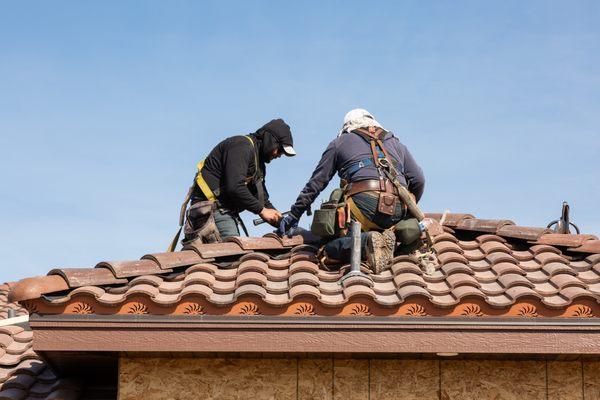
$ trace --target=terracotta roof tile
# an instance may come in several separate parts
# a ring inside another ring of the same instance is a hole
[[[455,227],[456,229],[473,231],[484,232],[496,233],[497,230],[503,226],[508,225],[514,225],[514,222],[507,220],[498,220],[476,219],[462,219]]]
[[[571,301],[572,301],[579,297],[590,297],[590,295],[589,291],[582,287],[578,286],[571,286],[560,290],[560,294],[565,297]],[[597,299],[599,297],[597,296],[592,296]]]
[[[253,284],[265,287],[267,283],[267,277],[263,274],[258,272],[250,271],[249,272],[245,272],[238,274],[236,282],[236,288],[241,286]]]
[[[448,213],[444,222],[444,226],[454,227],[460,222],[465,219],[475,218],[470,214]],[[441,220],[442,214],[430,213],[425,213],[426,217],[435,219],[439,221]]]
[[[590,240],[598,239],[595,235],[579,234],[571,234],[569,235],[552,233],[548,233],[543,235],[537,239],[537,243],[541,244],[545,244],[553,246],[578,247],[582,245],[586,242]]]
[[[104,268],[65,268],[61,269],[54,269],[49,272],[48,275],[59,275],[66,281],[70,288],[75,288],[83,286],[96,285],[110,285],[127,283],[127,279],[117,279],[111,270]]]
[[[106,268],[110,270],[116,278],[126,278],[149,274],[158,274],[171,271],[170,269],[166,270],[161,269],[157,263],[151,260],[138,260],[136,261],[118,261],[102,262],[97,265],[96,268]]]
[[[469,261],[468,266],[474,271],[486,271],[490,269],[491,268],[491,264],[488,260],[482,259],[484,260],[473,261]]]
[[[560,250],[552,246],[547,245],[537,244],[538,245],[533,245],[529,247],[529,251],[533,253],[534,256],[541,253],[550,253],[561,254]]]
[[[494,264],[491,268],[494,272],[496,274],[500,276],[501,275],[509,273],[513,273],[517,274],[526,275],[526,272],[515,263],[507,262],[499,262],[501,263]]]
[[[9,312],[14,314],[15,317],[20,316],[27,315],[27,311],[16,302],[9,302],[8,298],[8,294],[14,284],[13,282],[0,285],[0,319],[8,318]]]
[[[368,286],[361,284],[355,284],[357,285],[352,285],[344,288],[343,292],[345,299],[350,299],[356,296],[366,296],[372,298],[377,298],[372,288]]]
[[[529,227],[525,227],[513,225],[506,225],[499,228],[496,232],[500,236],[517,239],[522,239],[532,241],[536,240],[545,233],[551,232],[549,229],[545,228]]]
[[[226,243],[202,244],[195,244],[184,246],[183,250],[193,250],[197,252],[202,258],[207,259],[220,257],[233,256],[240,256],[249,252],[249,250],[243,250],[240,245],[234,242],[224,242]]]
[[[486,255],[486,259],[493,265],[500,263],[508,262],[509,263],[517,263],[517,260],[510,254],[509,254],[502,252],[495,252]]]
[[[432,295],[431,298],[431,302],[435,305],[441,307],[450,307],[457,304],[458,300],[450,294],[446,294],[448,295]],[[406,299],[402,299],[403,301]]]
[[[282,241],[276,238],[272,237],[253,238],[247,237],[230,237],[226,239],[226,242],[234,242],[238,244],[243,250],[271,250],[280,249],[285,246],[283,246]]]
[[[541,263],[534,259],[531,259],[533,260],[519,262],[519,266],[526,271],[535,271],[540,270],[542,266]]]
[[[541,283],[548,282],[549,278],[550,278],[548,274],[546,274],[543,270],[539,269],[539,270],[527,272],[526,276],[528,280],[534,283]]]
[[[548,296],[555,295],[559,292],[559,289],[554,285],[548,281],[545,282],[535,283],[534,290],[538,293],[544,296]]]
[[[438,254],[442,254],[446,252],[451,251],[459,253],[463,253],[463,251],[460,246],[456,243],[452,241],[446,240],[442,241],[438,241],[438,242],[434,244],[434,248]]]
[[[477,248],[474,249],[466,250],[462,254],[470,261],[479,261],[485,259],[485,254],[481,249]]]
[[[399,288],[408,285],[415,285],[423,287],[426,287],[427,285],[422,276],[417,274],[411,273],[402,273],[395,276],[394,281]]]
[[[442,272],[446,275],[450,275],[454,273],[458,273],[460,272],[472,275],[474,274],[474,271],[467,265],[463,263],[455,262],[449,262],[449,263],[442,265],[441,268]]]
[[[574,276],[569,274],[558,274],[551,277],[549,281],[560,289],[562,289],[568,286],[574,286],[572,285],[579,286],[585,288],[586,284],[581,281]]]
[[[494,281],[495,282],[490,282],[482,283],[480,284],[480,288],[482,292],[489,296],[495,296],[504,293],[504,289],[501,285]]]
[[[443,265],[447,263],[454,262],[458,262],[466,264],[468,261],[462,254],[454,252],[448,252],[438,255],[438,258],[441,264]]]
[[[465,297],[470,296],[477,296],[482,298],[486,297],[484,293],[478,288],[472,286],[468,286],[464,285],[466,286],[461,286],[454,288],[451,292],[454,297],[459,300]]]
[[[481,248],[486,255],[491,253],[496,252],[512,253],[511,249],[510,249],[501,241],[493,240],[492,240],[481,243]]]
[[[543,252],[535,255],[535,259],[540,262],[541,265],[543,266],[552,262],[556,262],[561,263],[568,262],[563,256],[550,252]]]
[[[558,262],[550,262],[543,265],[542,268],[543,271],[550,276],[553,276],[559,273],[564,273],[568,274],[577,275],[576,271],[568,265],[564,263]]]
[[[480,220],[467,215],[449,215],[447,225],[456,229],[456,233],[447,232],[434,238],[435,247],[441,266],[431,274],[425,274],[414,256],[404,255],[395,258],[390,269],[370,278],[356,277],[340,280],[350,267],[344,264],[338,271],[326,271],[318,267],[315,247],[301,244],[297,237],[287,242],[272,235],[262,238],[232,238],[229,242],[191,246],[180,252],[145,255],[140,261],[100,263],[97,268],[52,270],[49,276],[30,279],[26,291],[22,284],[17,294],[21,300],[35,299],[46,294],[53,294],[37,305],[57,306],[77,300],[76,296],[87,296],[97,301],[99,313],[117,312],[141,297],[161,306],[161,310],[171,310],[180,302],[192,298],[203,298],[219,310],[228,310],[238,302],[253,298],[261,299],[267,307],[282,307],[296,301],[315,301],[327,308],[341,307],[358,299],[371,299],[377,304],[387,307],[397,307],[405,302],[420,298],[438,307],[453,307],[472,297],[492,307],[508,308],[521,298],[531,297],[552,308],[564,308],[580,297],[597,300],[600,292],[600,254],[577,253],[565,248],[565,244],[595,243],[595,239],[585,236],[570,238],[554,235],[545,235],[534,244],[526,241],[541,238],[545,230],[518,227],[505,220]],[[361,266],[361,272],[369,273],[365,266]]]
[[[589,240],[580,246],[575,248],[569,248],[570,251],[585,253],[600,253],[600,240]]]
[[[142,259],[152,260],[162,269],[166,270],[196,264],[203,262],[210,262],[215,260],[213,259],[204,259],[195,252],[191,250],[184,251],[161,253],[156,253],[143,256]]]
[[[345,279],[341,282],[343,288],[344,288],[355,285],[363,285],[368,287],[372,287],[373,286],[373,282],[367,277],[358,275],[359,276],[352,276]]]
[[[481,245],[485,243],[491,242],[495,242],[506,243],[505,239],[495,234],[481,234],[483,235],[478,235],[475,240],[477,240],[475,241]],[[484,248],[484,245],[480,247]]]
[[[400,287],[397,292],[401,300],[404,301],[409,297],[418,295],[423,296],[429,298],[433,298],[433,296],[424,288],[420,286],[416,285],[405,285],[407,286]]]
[[[518,285],[508,288],[505,293],[505,294],[514,301],[518,300],[519,298],[527,296],[539,298],[539,299],[543,298],[541,295],[527,286],[522,286]]]
[[[473,275],[478,282],[481,283],[486,283],[495,282],[497,279],[497,274],[491,269],[486,269],[488,270],[473,271]]]
[[[427,282],[426,288],[428,292],[432,294],[433,295],[446,295],[450,293],[452,289],[449,284],[445,281],[440,281],[442,282]]]
[[[318,288],[312,285],[304,284],[300,283],[300,284],[290,287],[289,292],[290,298],[294,298],[301,295],[312,295],[318,298],[321,294]]]
[[[456,237],[449,233],[446,233],[446,232],[432,238],[433,243],[436,244],[444,241],[448,241],[459,244],[459,240]]]
[[[527,261],[532,260],[534,255],[528,250],[524,251],[520,251],[514,250],[513,249],[512,254],[514,258],[520,261]]]
[[[577,276],[581,281],[587,283],[585,284],[598,283],[600,282],[600,275],[595,271],[590,269],[586,271],[582,271],[577,274]]]
[[[566,306],[570,304],[570,301],[566,298],[560,295],[561,294],[555,294],[557,295],[549,296],[544,296],[542,300],[543,303],[548,306],[552,308],[561,308]]]
[[[476,279],[472,276],[467,274],[461,273],[457,273],[447,276],[446,280],[453,288],[460,285],[470,285],[478,287],[480,286]]]
[[[499,276],[498,279],[499,283],[504,287],[508,289],[514,286],[519,285],[531,287],[534,287],[534,284],[525,277],[519,274],[509,273]]]
[[[50,398],[77,398],[81,390],[81,386],[77,382],[59,378],[50,368],[32,349],[33,336],[31,331],[15,325],[0,326],[0,399]],[[63,392],[58,393],[61,387]]]

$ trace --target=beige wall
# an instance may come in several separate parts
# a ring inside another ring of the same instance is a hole
[[[539,399],[600,399],[600,362],[564,361],[508,361],[436,359],[422,360],[311,358],[151,358],[121,357],[119,370],[119,400],[188,399],[248,399],[257,400],[318,399],[339,400],[368,399],[372,400],[453,399],[516,399],[520,400]]]

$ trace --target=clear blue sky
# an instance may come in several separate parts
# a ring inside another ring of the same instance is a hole
[[[470,212],[481,218],[510,219],[524,226],[541,226],[558,217],[563,199],[572,205],[572,218],[585,232],[600,234],[600,3],[595,1],[407,2],[308,1],[304,2],[61,1],[0,2],[0,198],[0,282],[45,273],[53,267],[87,267],[103,260],[136,259],[146,253],[164,251],[176,229],[179,206],[192,179],[196,162],[224,137],[251,132],[273,117],[282,117],[293,127],[298,157],[278,160],[270,166],[267,179],[275,206],[287,210],[310,175],[327,143],[335,137],[346,111],[363,106],[406,144],[424,169],[428,181],[421,206],[427,211]]]

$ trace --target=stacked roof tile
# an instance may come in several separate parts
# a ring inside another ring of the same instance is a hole
[[[14,283],[5,283],[0,286],[0,319],[4,319],[9,318],[9,314],[13,317],[23,316],[28,314],[26,309],[25,309],[17,303],[8,301],[8,294]]]
[[[65,379],[60,379],[52,370],[34,351],[32,347],[33,333],[25,323],[25,327],[14,325],[0,326],[0,400],[7,399],[28,399],[32,398],[43,399],[75,399],[79,397],[80,386],[75,382]],[[27,315],[26,311],[14,304],[7,304],[5,295],[0,297],[0,309],[6,310],[9,305],[18,310],[17,315]],[[0,288],[8,288],[11,284],[3,284]]]
[[[332,272],[322,270],[318,266],[315,247],[303,245],[300,237],[282,239],[272,235],[261,238],[232,238],[225,243],[191,246],[179,252],[150,254],[138,261],[102,262],[94,268],[53,270],[46,276],[21,281],[12,296],[43,313],[92,313],[99,314],[122,313],[195,314],[202,313],[227,314],[248,314],[240,304],[250,307],[250,313],[301,315],[307,307],[314,311],[307,314],[353,315],[367,306],[367,314],[400,315],[469,315],[470,309],[474,315],[566,316],[577,317],[600,316],[600,241],[593,235],[554,234],[546,229],[516,226],[512,221],[479,219],[467,214],[449,214],[444,223],[445,233],[436,237],[433,243],[441,266],[433,275],[424,274],[415,258],[408,256],[397,256],[391,269],[380,274],[341,280],[348,267]],[[258,300],[251,305],[243,303],[250,298]],[[356,299],[361,299],[361,307],[356,308]],[[440,219],[440,214],[428,214],[433,218]]]

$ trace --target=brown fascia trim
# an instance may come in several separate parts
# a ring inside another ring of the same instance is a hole
[[[485,319],[421,317],[417,318],[361,317],[308,317],[288,318],[263,316],[239,317],[197,316],[175,317],[153,316],[125,316],[45,315],[31,317],[30,324],[34,332],[34,350],[47,352],[62,351],[174,352],[299,353],[419,353],[500,354],[600,354],[600,319],[506,319]]]

